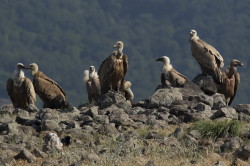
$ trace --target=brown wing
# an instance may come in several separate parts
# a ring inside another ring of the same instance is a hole
[[[222,67],[224,66],[224,62],[223,58],[217,50],[212,46],[204,41],[200,39],[198,39],[198,43],[199,41],[209,53],[215,56],[216,62],[218,66],[218,67]]]
[[[99,69],[98,74],[101,87],[101,91],[102,93],[106,93],[109,89],[111,85],[111,80],[112,76],[114,73],[114,58],[116,58],[112,55],[111,55],[103,61]]]
[[[36,95],[33,84],[29,78],[25,78],[23,82],[22,87],[24,94],[24,98],[27,105],[31,104],[35,104],[36,99]]]
[[[161,75],[161,82],[162,86],[168,86],[165,79],[165,74],[163,72]]]
[[[234,93],[235,94],[231,97],[229,102],[228,105],[232,105],[230,104],[232,103],[237,91],[238,87],[240,83],[240,75],[237,71],[234,75],[235,79]]]
[[[124,76],[124,78],[126,74],[128,69],[128,56],[124,54],[123,55],[123,64]]]
[[[33,84],[35,89],[35,91],[42,100],[44,103],[44,107],[53,108],[65,108],[69,106],[67,100],[65,93],[62,89],[56,82],[45,75],[41,72],[40,72],[36,74],[33,80]]]
[[[8,94],[14,106],[15,106],[15,98],[13,96],[13,86],[14,82],[13,84],[13,79],[9,78],[6,83],[6,86]]]
[[[37,72],[37,76],[38,76],[43,79],[47,81],[48,82],[50,82],[48,83],[57,89],[60,89],[61,93],[65,96],[66,96],[66,94],[63,89],[59,86],[59,84],[50,78],[48,77],[43,73],[39,71]]]

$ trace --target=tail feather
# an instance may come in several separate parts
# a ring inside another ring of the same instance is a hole
[[[83,74],[84,75],[83,78],[83,82],[86,84],[89,79],[89,70],[85,70]]]

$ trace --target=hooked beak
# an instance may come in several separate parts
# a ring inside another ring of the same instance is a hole
[[[117,45],[114,45],[113,48],[117,48]]]
[[[29,66],[25,66],[24,69],[31,69],[31,67]]]
[[[156,61],[163,61],[163,58],[157,58]]]
[[[239,66],[244,66],[243,63],[242,64],[240,61]]]

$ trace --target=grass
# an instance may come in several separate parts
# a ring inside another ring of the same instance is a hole
[[[219,138],[230,137],[235,136],[239,136],[242,126],[243,123],[239,121],[233,120],[231,121],[200,121],[193,124],[190,129],[192,130],[196,130],[200,132],[202,138],[209,138],[215,140]]]

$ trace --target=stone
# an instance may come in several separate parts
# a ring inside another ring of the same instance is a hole
[[[208,105],[200,102],[199,104],[198,102],[198,104],[194,109],[198,111],[211,111],[211,107]]]
[[[228,140],[222,145],[220,147],[221,152],[227,152],[231,151],[236,150],[240,147],[240,143],[236,138],[232,138]]]
[[[231,119],[238,119],[238,115],[235,109],[231,107],[227,106],[222,108],[221,108],[212,115],[211,119],[215,119],[223,117]]]
[[[212,109],[217,110],[221,108],[226,106],[225,100],[225,96],[223,94],[217,93],[213,95],[214,102],[212,108]]]
[[[118,126],[133,126],[133,120],[129,118],[129,117],[125,112],[121,111],[116,111],[118,112],[113,112],[109,117],[109,119],[111,123],[115,123],[117,127]]]
[[[250,156],[250,145],[244,145],[238,149],[235,153],[236,157],[237,157],[244,160],[248,160]]]
[[[45,145],[43,149],[43,151],[47,151],[54,150],[54,149],[60,151],[63,149],[63,145],[60,139],[57,135],[56,133],[48,133],[45,137]]]
[[[126,102],[126,98],[120,93],[115,92],[111,90],[109,91],[103,95],[101,96],[100,97],[98,101],[98,105],[102,108],[100,109],[106,108],[112,105],[113,104],[124,102]]]
[[[41,130],[44,131],[51,131],[60,132],[62,129],[58,124],[56,121],[52,120],[44,120],[46,121],[42,121]]]
[[[172,106],[172,108],[170,110],[170,114],[172,114],[178,117],[182,115],[183,115],[189,111],[188,107],[186,106],[188,105],[176,105]]]
[[[94,106],[90,108],[85,114],[93,118],[94,116],[98,115],[98,111],[99,107],[98,106]]]
[[[217,93],[218,89],[219,89],[219,85],[218,84],[214,82],[213,78],[209,76],[205,76],[201,74],[199,75],[198,75],[191,81],[194,83],[199,86],[202,91],[205,91],[203,92],[209,95],[212,95],[216,93]]]
[[[42,151],[37,148],[35,148],[32,152],[33,155],[38,158],[44,158],[48,157],[48,155]]]
[[[234,109],[239,113],[243,113],[249,115],[250,115],[250,104],[239,104],[235,106],[234,105]]]
[[[13,157],[17,160],[22,159],[22,160],[26,160],[29,162],[27,163],[32,163],[36,161],[36,157],[26,149],[21,150],[16,156]]]
[[[16,122],[19,124],[27,126],[32,126],[33,125],[40,126],[41,125],[41,121],[36,119],[32,119],[24,118],[20,116],[17,116],[16,118]]]
[[[82,156],[82,159],[85,160],[89,160],[89,161],[97,163],[99,160],[100,162],[100,158],[97,154],[93,153],[92,153]]]
[[[159,89],[149,98],[148,107],[151,108],[157,108],[161,106],[167,107],[171,105],[175,100],[183,100],[182,95],[179,91],[178,88],[171,88],[169,89],[165,88],[163,89]]]

